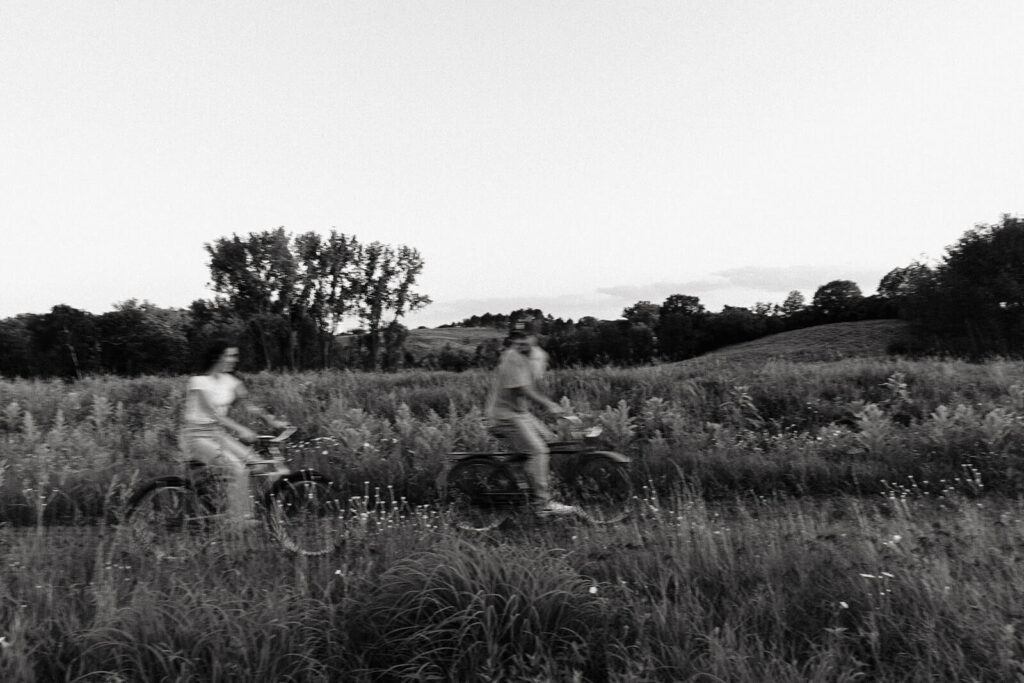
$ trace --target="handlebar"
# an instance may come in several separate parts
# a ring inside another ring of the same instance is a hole
[[[558,417],[559,420],[564,420],[569,426],[574,438],[579,439],[585,439],[596,438],[603,432],[603,428],[599,426],[593,426],[588,428],[584,427],[583,421],[578,415],[570,414],[567,415],[563,414]]]
[[[265,443],[282,443],[289,439],[297,430],[297,427],[289,425],[276,435],[257,435],[257,441]]]

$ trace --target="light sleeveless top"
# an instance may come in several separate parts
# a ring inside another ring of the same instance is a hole
[[[208,375],[193,376],[188,381],[184,415],[185,425],[210,425],[217,422],[201,408],[195,390],[202,391],[208,402],[217,414],[221,416],[226,415],[230,406],[236,397],[236,389],[241,383],[239,379],[230,374],[222,373],[215,377]]]

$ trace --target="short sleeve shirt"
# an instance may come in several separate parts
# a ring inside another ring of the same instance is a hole
[[[184,420],[186,424],[199,425],[205,425],[217,422],[201,408],[195,390],[202,391],[210,405],[218,415],[225,416],[236,397],[236,389],[241,382],[231,374],[223,373],[216,376],[207,375],[193,376],[188,380]]]
[[[529,359],[513,348],[503,353],[492,385],[488,403],[487,415],[494,419],[500,419],[515,414],[526,412],[525,399],[519,389],[533,385],[533,374]]]

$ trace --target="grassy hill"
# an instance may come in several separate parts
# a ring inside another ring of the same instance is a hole
[[[405,344],[406,350],[418,359],[431,354],[437,355],[448,344],[456,351],[472,356],[479,344],[489,339],[501,340],[506,336],[507,331],[493,328],[445,328],[427,329],[412,329]]]
[[[822,361],[856,357],[875,357],[887,355],[889,347],[905,335],[907,325],[904,321],[887,319],[821,325],[768,336],[752,341],[723,348],[701,356],[700,360],[756,361],[777,358],[795,361]],[[437,355],[447,344],[458,352],[472,356],[478,344],[490,339],[501,340],[506,334],[504,330],[489,328],[439,328],[411,330],[405,348],[417,359],[432,354]]]
[[[885,319],[827,324],[785,332],[719,349],[687,362],[699,360],[757,361],[776,358],[794,361],[824,361],[858,357],[876,357],[888,355],[890,346],[905,336],[908,324],[900,320]]]

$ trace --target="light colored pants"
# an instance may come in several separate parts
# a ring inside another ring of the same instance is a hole
[[[186,457],[201,461],[211,468],[215,476],[226,483],[227,515],[234,520],[250,519],[253,515],[252,503],[249,493],[247,462],[254,458],[251,449],[229,435],[218,425],[204,426],[190,425],[183,428],[180,434],[180,442],[181,448]]]
[[[536,506],[543,507],[551,500],[549,468],[549,453],[548,442],[556,437],[539,419],[527,412],[505,415],[491,420],[491,431],[497,436],[510,442],[517,452],[528,455],[524,468],[533,486]]]

